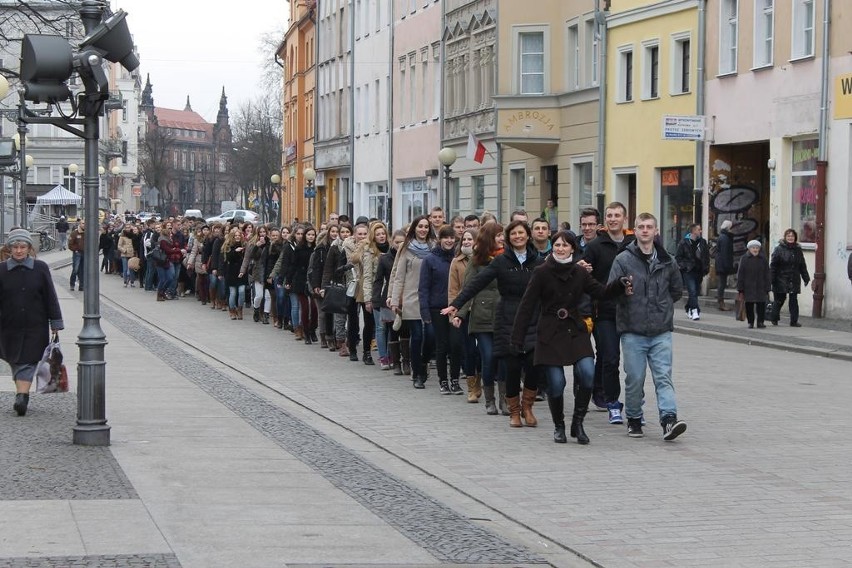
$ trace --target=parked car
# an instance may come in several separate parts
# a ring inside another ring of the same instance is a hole
[[[136,218],[143,223],[147,222],[149,219],[153,219],[156,221],[160,221],[160,216],[155,213],[149,212],[140,212],[136,214]]]
[[[241,219],[246,222],[256,223],[258,220],[258,215],[253,211],[241,209],[233,209],[223,212],[222,214],[212,217],[206,218],[206,223],[210,224],[213,223],[226,223],[235,219],[236,218]]]
[[[190,218],[195,219],[202,219],[203,217],[201,210],[197,209],[187,209],[184,213],[183,217],[186,219]]]

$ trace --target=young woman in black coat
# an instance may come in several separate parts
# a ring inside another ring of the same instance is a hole
[[[536,331],[538,323],[537,311],[530,319],[520,350],[512,346],[511,339],[515,317],[519,306],[535,268],[544,262],[530,241],[531,230],[527,222],[518,220],[511,223],[505,229],[506,251],[498,256],[470,281],[448,307],[440,312],[444,315],[455,316],[459,309],[481,291],[493,280],[497,280],[500,299],[496,309],[493,356],[504,361],[506,372],[506,398],[509,409],[511,427],[521,427],[521,413],[527,426],[537,426],[537,421],[532,411],[539,382],[540,370],[534,366]],[[522,372],[524,376],[523,400],[520,396],[520,385]]]
[[[801,247],[798,243],[798,236],[796,231],[792,228],[785,230],[784,237],[776,247],[772,254],[770,264],[774,302],[774,308],[770,318],[773,325],[777,325],[780,317],[780,311],[788,296],[789,298],[790,327],[802,327],[798,321],[799,315],[799,309],[797,297],[801,290],[801,281],[808,285],[810,278]]]
[[[29,231],[17,228],[10,231],[6,241],[12,255],[0,263],[0,356],[10,365],[16,386],[14,409],[19,416],[24,416],[27,412],[30,388],[39,363],[53,333],[64,329],[61,311],[48,266],[42,261],[35,259],[33,245]]]

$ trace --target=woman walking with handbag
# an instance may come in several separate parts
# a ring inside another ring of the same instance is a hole
[[[780,318],[780,310],[789,296],[790,327],[801,327],[799,321],[799,309],[797,297],[801,290],[801,283],[803,279],[806,286],[810,283],[810,278],[802,250],[798,242],[798,234],[794,229],[790,228],[784,232],[784,237],[776,247],[771,256],[770,266],[774,301],[774,308],[770,318],[773,325],[777,325]]]
[[[737,284],[738,292],[745,304],[745,311],[748,322],[748,328],[753,328],[755,323],[755,310],[757,317],[757,328],[765,328],[766,303],[771,286],[770,270],[765,256],[761,251],[761,243],[757,240],[752,240],[747,243],[747,253],[741,257],[737,274]]]
[[[10,257],[0,263],[0,355],[11,367],[16,389],[15,401],[13,407],[18,416],[24,416],[28,408],[30,387],[45,349],[49,344],[51,335],[64,328],[61,311],[49,268],[45,262],[35,259],[32,239],[28,230],[14,227],[9,233],[6,243],[11,253]]]

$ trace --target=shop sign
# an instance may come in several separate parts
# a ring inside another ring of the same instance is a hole
[[[679,174],[679,170],[675,169],[665,169],[661,171],[661,184],[663,187],[680,186]]]
[[[292,143],[284,146],[285,160],[289,162],[296,158],[296,143]]]
[[[672,115],[664,115],[662,118],[662,136],[663,140],[688,140],[697,141],[704,140],[705,136],[705,117],[702,115],[680,116]]]
[[[834,119],[852,119],[852,73],[837,76],[835,79],[834,94]]]

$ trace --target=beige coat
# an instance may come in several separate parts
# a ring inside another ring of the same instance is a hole
[[[119,237],[118,244],[118,250],[122,258],[130,258],[136,255],[135,253],[132,239],[123,234]]]
[[[448,286],[448,306],[456,297],[462,289],[464,285],[465,274],[466,268],[470,261],[470,256],[460,253],[451,261]]]
[[[421,320],[418,292],[422,259],[406,249],[398,252],[391,276],[389,301],[392,308],[401,307],[403,320]]]

